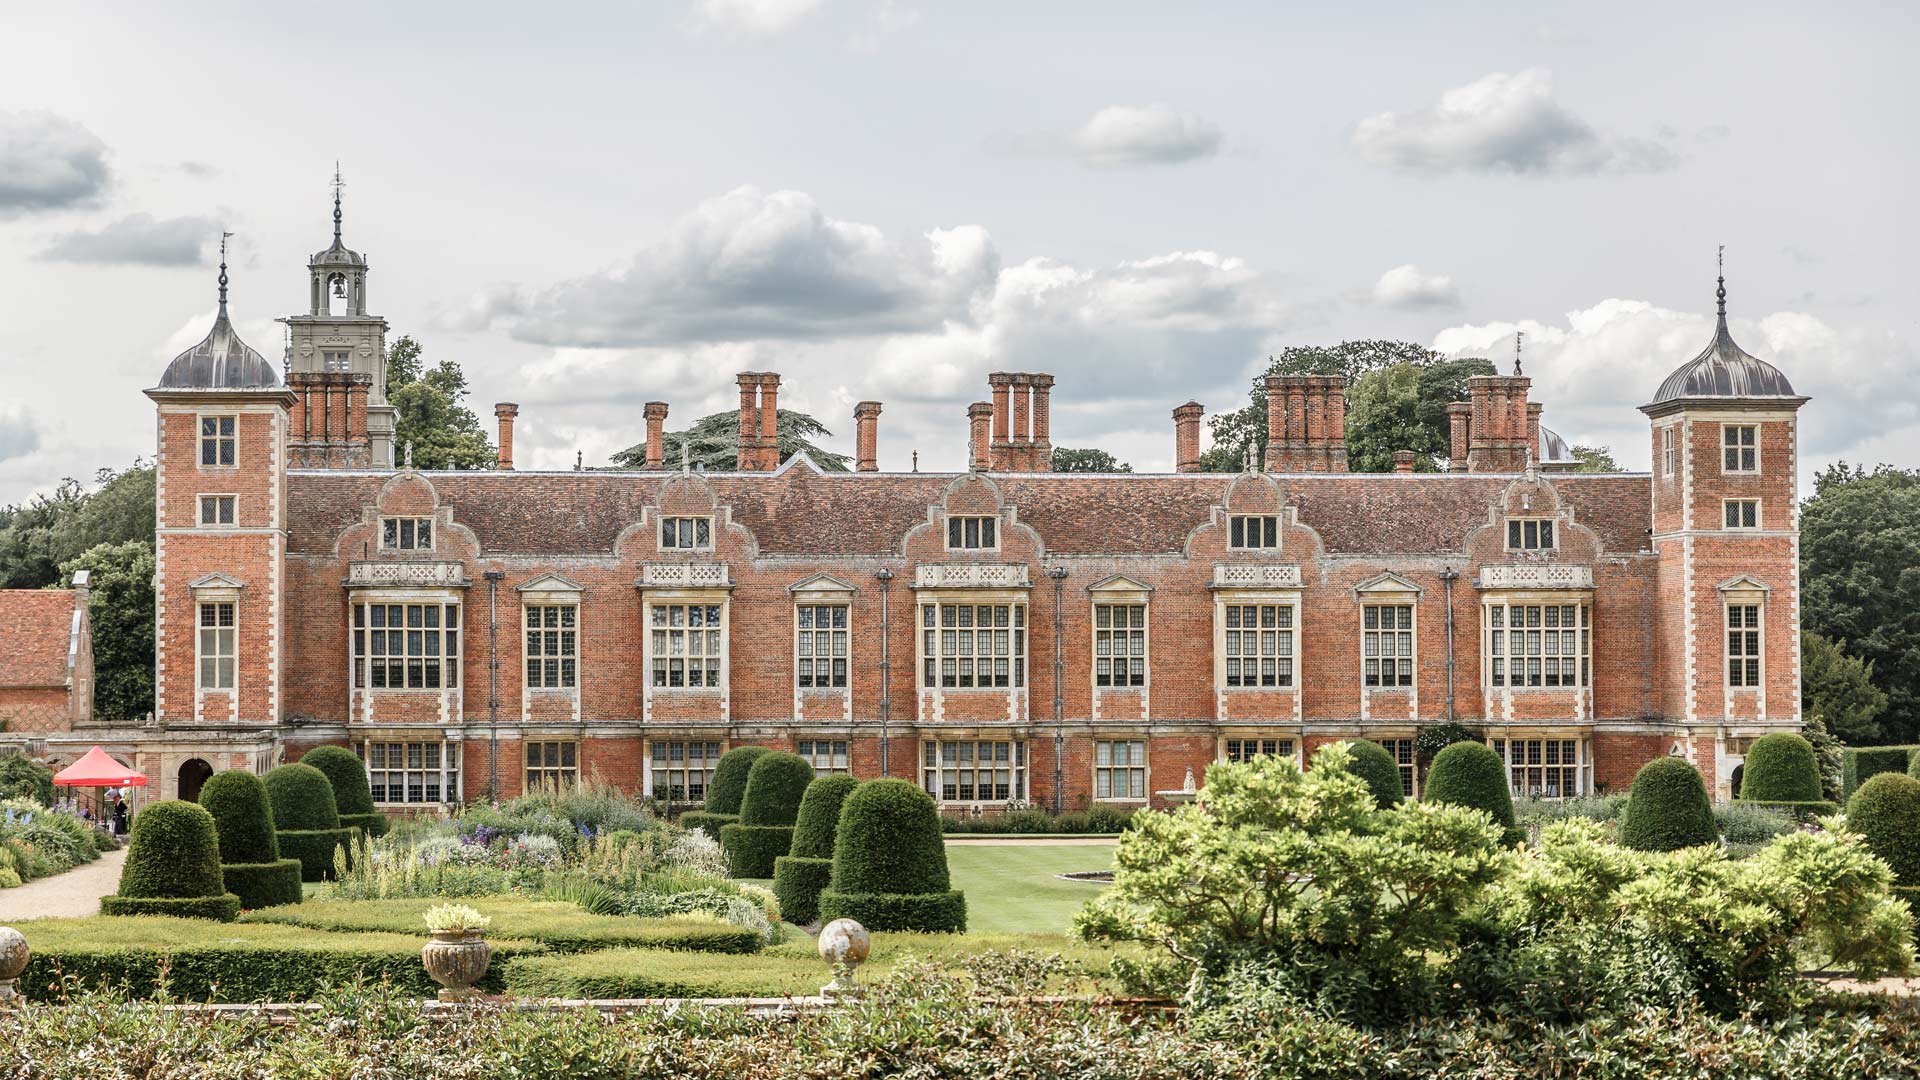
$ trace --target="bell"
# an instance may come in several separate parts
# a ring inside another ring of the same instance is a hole
[[[333,297],[343,299],[347,297],[344,278],[336,276],[333,282]]]

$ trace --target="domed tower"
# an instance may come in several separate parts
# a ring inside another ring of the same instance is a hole
[[[1658,709],[1667,722],[1685,725],[1685,750],[1724,799],[1751,739],[1770,730],[1799,730],[1800,718],[1797,475],[1797,411],[1806,402],[1779,369],[1741,349],[1729,332],[1724,273],[1716,291],[1718,315],[1714,338],[1701,353],[1671,373],[1642,410],[1652,421],[1652,537],[1660,571],[1656,650]]]
[[[391,468],[394,463],[394,433],[398,412],[386,402],[386,324],[384,318],[367,313],[365,257],[343,243],[342,183],[337,168],[333,184],[333,237],[331,245],[309,260],[309,312],[282,319],[289,329],[288,384],[298,398],[291,448],[295,466],[321,468]]]
[[[162,727],[206,724],[277,725],[280,708],[281,573],[285,539],[288,411],[294,400],[271,363],[239,337],[228,316],[226,238],[222,235],[218,310],[208,336],[170,361],[157,386],[145,392],[157,406],[156,481],[156,715]],[[159,763],[165,795],[176,765],[164,756]]]

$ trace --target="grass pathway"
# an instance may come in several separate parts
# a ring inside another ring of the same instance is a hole
[[[0,890],[0,926],[33,919],[53,917],[85,917],[99,914],[99,898],[116,893],[128,848],[105,853],[98,860],[53,876],[30,882],[15,888]]]
[[[993,844],[947,844],[947,855],[954,887],[966,891],[968,910],[968,930],[974,933],[1067,933],[1074,913],[1104,888],[1103,884],[1062,880],[1055,874],[1112,868],[1115,842],[1102,843],[1032,842]]]

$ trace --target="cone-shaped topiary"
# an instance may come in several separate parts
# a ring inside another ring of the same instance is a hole
[[[1744,759],[1743,779],[1739,797],[1744,801],[1785,802],[1819,802],[1823,797],[1816,752],[1810,742],[1798,734],[1774,733],[1759,738],[1751,745]]]
[[[101,898],[101,910],[108,915],[163,915],[232,921],[240,911],[240,898],[225,891],[219,860],[219,842],[213,817],[201,805],[177,800],[153,803],[134,816],[129,849],[117,895]]]
[[[879,779],[860,784],[844,801],[837,830],[830,887],[820,894],[818,916],[824,922],[839,918],[854,918],[870,930],[898,930],[928,932],[963,932],[966,925],[965,895],[951,888],[938,811],[931,797],[916,785],[899,779]]]
[[[254,909],[302,901],[301,861],[280,856],[266,789],[261,779],[247,770],[233,769],[211,777],[203,785],[198,802],[212,815],[218,833],[220,865],[226,891],[238,896],[243,908]]]
[[[1651,851],[1667,851],[1718,842],[1719,836],[1701,774],[1682,758],[1668,756],[1654,759],[1643,766],[1636,775],[1619,832],[1619,841],[1627,847]]]
[[[328,745],[315,748],[302,756],[301,763],[311,765],[326,775],[334,792],[340,827],[359,827],[369,838],[385,835],[389,826],[388,818],[378,811],[372,797],[365,767],[357,755],[342,747]]]
[[[1474,808],[1488,812],[1503,831],[1503,843],[1512,844],[1524,839],[1525,831],[1517,826],[1506,766],[1499,754],[1485,744],[1476,742],[1455,742],[1435,754],[1427,777],[1423,795],[1425,801]]]
[[[791,845],[794,824],[805,789],[814,776],[811,763],[791,752],[762,753],[752,761],[738,821],[723,826],[719,838],[727,853],[732,877],[764,878],[772,876],[776,859],[786,854]]]
[[[1349,756],[1348,771],[1365,781],[1373,794],[1377,805],[1383,809],[1401,803],[1405,797],[1399,765],[1391,754],[1376,742],[1367,739],[1349,741]]]
[[[1862,835],[1869,849],[1893,869],[1895,889],[1912,903],[1920,906],[1920,779],[1898,773],[1881,773],[1870,778],[1856,791],[1847,804],[1846,815],[1848,828]]]
[[[741,746],[728,751],[718,760],[708,786],[706,800],[702,809],[681,814],[678,822],[689,828],[700,828],[717,840],[722,827],[738,820],[752,764],[759,757],[770,751],[764,746]]]
[[[271,770],[265,777],[276,833],[276,839],[283,855],[300,860],[303,881],[320,881],[332,877],[335,849],[351,850],[354,829],[340,827],[336,805],[330,782],[318,768],[300,763],[289,763]]]
[[[807,786],[800,805],[789,854],[778,857],[774,863],[773,886],[784,920],[797,925],[811,924],[817,919],[819,894],[830,884],[835,834],[843,802],[859,783],[852,776],[841,774],[818,777]]]

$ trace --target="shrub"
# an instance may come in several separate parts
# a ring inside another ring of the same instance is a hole
[[[689,830],[698,829],[709,837],[717,840],[721,829],[736,822],[740,816],[736,813],[725,814],[706,811],[689,811],[682,814],[676,819],[678,824]]]
[[[820,896],[818,915],[823,921],[843,917],[857,918],[870,930],[960,931],[965,929],[965,896],[950,889],[950,880],[937,809],[931,797],[916,785],[899,779],[879,779],[860,784],[844,801],[836,833],[830,885]]]
[[[723,753],[716,765],[708,789],[704,810],[709,813],[735,815],[740,814],[752,764],[760,757],[770,752],[765,746],[740,746]]]
[[[1907,771],[1907,775],[1916,778],[1920,778],[1920,755],[1911,755]]]
[[[493,921],[488,937],[539,943],[555,954],[617,948],[738,954],[755,952],[762,947],[761,935],[705,914],[677,913],[669,917],[647,918],[589,913],[569,902],[508,897],[472,897],[465,901]],[[438,897],[382,900],[318,900],[246,914],[240,925],[282,925],[342,933],[420,933],[424,913],[443,901]]]
[[[1401,803],[1405,798],[1399,765],[1391,754],[1373,740],[1362,739],[1348,742],[1348,770],[1363,780],[1373,795],[1378,807],[1385,808]]]
[[[218,835],[222,875],[226,891],[239,897],[242,908],[251,909],[299,902],[302,898],[302,864],[297,858],[281,858],[264,782],[249,771],[234,768],[206,780],[198,802],[212,814]]]
[[[1620,842],[1630,848],[1646,851],[1666,851],[1718,842],[1719,836],[1703,781],[1698,771],[1682,758],[1667,756],[1650,761],[1637,772],[1619,834]]]
[[[1862,784],[1849,801],[1846,814],[1848,828],[1863,837],[1869,849],[1892,869],[1896,886],[1906,890],[1920,890],[1920,779],[1890,772],[1875,775]],[[1919,901],[1920,894],[1909,892]]]
[[[336,851],[352,852],[358,830],[347,828],[310,830],[277,830],[276,839],[283,856],[298,861],[301,867],[301,880],[308,882],[328,881],[336,876],[335,863]]]
[[[218,840],[213,817],[198,804],[174,800],[152,803],[135,816],[129,852],[116,896],[102,898],[102,911],[108,914],[156,914],[230,921],[238,914],[239,898],[226,892],[220,870]]]
[[[280,831],[331,830],[340,828],[338,809],[331,783],[324,772],[308,763],[289,763],[275,768],[267,773],[264,782],[269,795],[275,828]]]
[[[1744,761],[1740,799],[1771,803],[1786,802],[1818,802],[1823,799],[1816,755],[1812,744],[1800,735],[1789,733],[1772,733],[1757,739],[1749,749]]]
[[[300,761],[319,769],[327,778],[334,793],[339,822],[341,827],[358,827],[370,837],[385,835],[389,827],[388,818],[378,811],[371,794],[366,768],[357,755],[343,747],[327,745],[318,747],[303,755]]]
[[[264,863],[221,863],[221,871],[225,890],[239,898],[242,909],[253,910],[302,902],[304,894],[301,862],[295,858],[283,858]]]
[[[1479,731],[1456,722],[1443,722],[1422,727],[1418,730],[1415,740],[1415,761],[1424,767],[1442,750],[1457,742],[1482,742],[1485,736]]]
[[[830,976],[820,960],[786,956],[714,957],[691,955],[669,957],[629,950],[613,950],[579,955],[530,958],[513,963],[504,977],[507,991],[525,997],[594,998],[754,997],[813,995]]]
[[[846,798],[859,784],[852,776],[842,774],[817,777],[807,787],[801,801],[789,854],[778,857],[774,862],[773,887],[786,921],[802,925],[813,923],[817,919],[819,894],[830,884],[835,834],[841,809]]]
[[[818,918],[819,895],[831,884],[832,859],[794,856],[781,856],[775,859],[773,886],[785,920],[798,925],[812,925]]]
[[[1773,800],[1742,800],[1732,805],[1748,805],[1780,812],[1799,822],[1810,823],[1839,811],[1838,804],[1824,800],[1798,801]]]
[[[764,878],[772,876],[775,859],[788,853],[801,799],[814,774],[811,764],[796,754],[781,752],[763,753],[752,760],[738,822],[722,826],[720,839],[728,854],[732,877]]]
[[[1499,754],[1485,744],[1476,741],[1451,743],[1437,753],[1433,760],[1423,794],[1425,801],[1474,808],[1487,812],[1502,829],[1505,843],[1512,844],[1524,839],[1524,831],[1517,826],[1507,769]]]
[[[761,825],[747,825],[736,823],[721,828],[721,841],[727,856],[729,876],[739,878],[769,878],[773,875],[775,862],[790,848],[793,826]]]
[[[28,798],[43,806],[51,805],[54,800],[53,770],[44,764],[16,751],[0,754],[0,799],[17,798]]]
[[[1908,745],[1899,746],[1853,747],[1844,749],[1842,759],[1842,799],[1848,799],[1868,779],[1883,772],[1905,772],[1909,770],[1912,759],[1920,756],[1911,753],[1920,747]]]
[[[1796,817],[1790,809],[1743,801],[1734,801],[1713,806],[1713,812],[1717,832],[1730,845],[1762,844],[1777,836],[1794,830]]]

